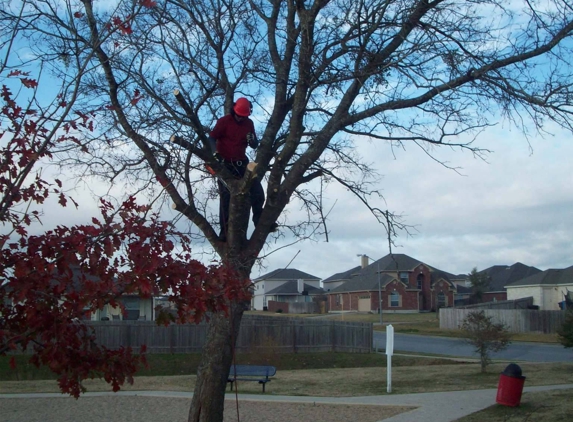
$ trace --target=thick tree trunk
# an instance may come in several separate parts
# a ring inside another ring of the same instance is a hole
[[[197,373],[197,379],[188,420],[190,422],[223,422],[225,392],[227,384],[227,379],[233,358],[233,353],[240,326],[240,324],[245,307],[245,303],[233,303],[228,315],[218,314],[212,316],[208,326],[206,342],[203,349],[201,361]]]

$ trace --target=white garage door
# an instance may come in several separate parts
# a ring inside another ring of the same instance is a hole
[[[361,312],[370,312],[371,310],[371,301],[370,297],[360,297],[358,301],[358,311]]]

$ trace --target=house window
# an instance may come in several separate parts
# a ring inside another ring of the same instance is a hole
[[[397,292],[391,292],[390,297],[390,306],[393,307],[400,307],[401,305],[401,297],[399,293]]]
[[[334,296],[336,297],[336,305],[340,305],[341,301],[341,295],[339,294]]]
[[[409,280],[409,273],[407,272],[400,272],[399,275],[400,280],[404,283],[407,284]]]
[[[423,286],[424,278],[424,274],[419,274],[417,277],[417,289],[422,290]]]
[[[439,292],[437,296],[438,302],[438,307],[446,307],[447,305],[447,299],[445,294],[443,293],[445,292]]]
[[[126,312],[123,319],[126,320],[138,320],[140,315],[140,311],[139,307],[140,305],[140,301],[139,297],[123,297],[122,300],[125,307]]]
[[[267,299],[266,295],[264,296],[263,297],[263,306],[266,307],[267,305]]]

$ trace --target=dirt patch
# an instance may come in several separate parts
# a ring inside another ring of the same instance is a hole
[[[102,397],[83,397],[78,400],[66,398],[10,399],[0,399],[2,410],[0,417],[1,422],[99,422],[105,420],[132,422],[182,421],[187,419],[190,402],[189,398],[168,398],[117,396],[106,396]],[[309,421],[332,422],[376,422],[413,409],[409,407],[399,406],[373,406],[326,404],[243,401],[239,403],[238,416],[236,402],[228,399],[225,406],[224,422],[238,421],[245,422],[294,422]]]

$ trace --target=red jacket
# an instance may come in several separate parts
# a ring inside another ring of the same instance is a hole
[[[217,151],[224,159],[229,161],[246,160],[247,136],[249,132],[255,133],[253,121],[248,118],[238,123],[232,115],[227,115],[218,119],[214,128],[209,135],[216,140],[216,147]]]

